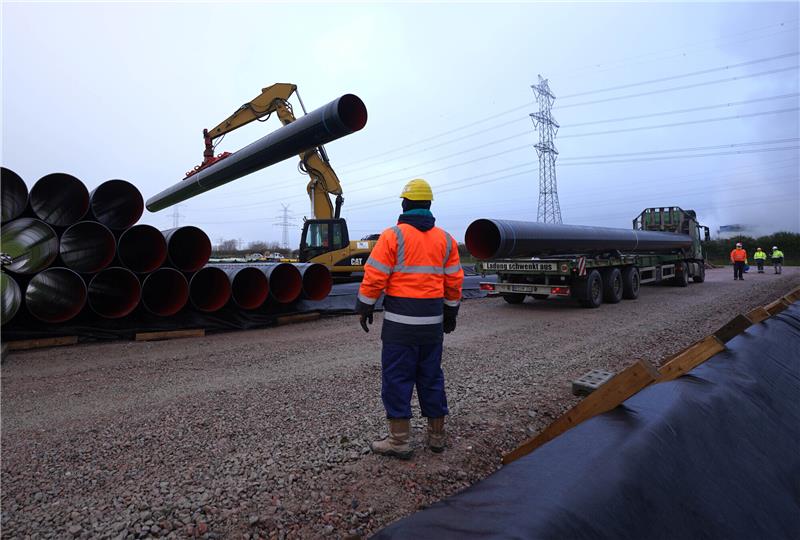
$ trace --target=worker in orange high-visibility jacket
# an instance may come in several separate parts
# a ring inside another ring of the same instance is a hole
[[[741,242],[738,242],[730,254],[730,260],[734,267],[734,280],[743,280],[743,274],[744,268],[747,263],[747,255],[746,250],[743,249]]]
[[[384,320],[382,330],[382,399],[388,420],[389,436],[371,444],[372,452],[407,459],[411,457],[410,433],[411,403],[413,390],[416,385],[422,415],[428,419],[427,444],[433,452],[442,452],[446,446],[444,423],[448,410],[441,365],[443,334],[455,330],[464,274],[460,264],[457,243],[452,236],[434,225],[435,219],[430,211],[433,195],[429,184],[420,178],[407,183],[401,194],[403,211],[396,226],[387,229],[382,233],[365,266],[364,277],[359,290],[356,308],[363,330],[369,331],[368,323],[372,323],[374,306],[383,292]]]

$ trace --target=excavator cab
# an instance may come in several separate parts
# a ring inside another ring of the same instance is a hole
[[[349,236],[346,222],[342,217],[333,219],[309,219],[304,222],[299,253],[300,262],[308,262],[324,254],[346,248],[349,244]]]

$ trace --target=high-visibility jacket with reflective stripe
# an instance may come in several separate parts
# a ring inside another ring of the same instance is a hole
[[[424,344],[442,341],[443,304],[456,309],[460,302],[463,275],[456,242],[453,237],[438,227],[423,231],[407,223],[400,223],[382,233],[365,266],[364,277],[359,290],[359,301],[373,305],[385,291],[382,339],[387,342]]]
[[[746,250],[740,248],[736,248],[730,252],[730,260],[734,262],[745,262],[747,259],[747,255]]]
[[[756,251],[753,256],[755,260],[766,260],[767,256],[766,252],[762,251]]]
[[[771,255],[772,260],[782,260],[784,257],[783,251],[779,250],[774,250]]]

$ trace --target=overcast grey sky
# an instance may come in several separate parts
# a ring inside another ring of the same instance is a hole
[[[558,98],[553,113],[562,126],[555,141],[560,152],[557,174],[563,222],[624,227],[646,206],[678,205],[697,209],[701,220],[713,227],[736,222],[756,227],[756,233],[800,229],[798,31],[800,14],[797,2],[771,3],[344,4],[276,3],[2,3],[2,164],[20,174],[30,186],[43,175],[59,171],[76,175],[91,189],[108,178],[125,178],[139,187],[145,199],[178,181],[202,159],[202,128],[214,126],[273,82],[296,83],[307,108],[313,109],[349,91],[362,97],[370,114],[365,129],[326,146],[345,191],[344,214],[354,239],[392,225],[399,211],[398,193],[407,180],[421,176],[433,184],[437,222],[461,240],[468,224],[481,216],[535,221],[538,193],[536,133],[527,114],[536,110],[531,86],[541,72]],[[181,223],[201,226],[215,242],[220,238],[279,241],[282,229],[273,225],[286,203],[298,222],[289,239],[296,247],[302,216],[310,214],[305,182],[291,159],[181,204]],[[280,126],[275,117],[229,134],[216,151],[234,151]],[[172,208],[142,218],[163,229],[172,226]]]

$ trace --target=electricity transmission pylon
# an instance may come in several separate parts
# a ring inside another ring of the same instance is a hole
[[[279,226],[283,228],[282,235],[282,246],[285,250],[289,248],[288,241],[288,235],[289,227],[294,226],[296,222],[289,214],[289,205],[282,204],[283,209],[281,218],[277,218],[277,222],[273,226]]]
[[[173,228],[178,228],[180,225],[180,220],[181,218],[186,217],[178,211],[181,205],[175,205],[171,216],[172,218],[172,224]]]
[[[536,97],[540,111],[530,114],[539,135],[539,141],[535,146],[539,159],[539,192],[537,221],[547,223],[562,223],[556,180],[556,160],[558,153],[553,141],[557,132],[559,125],[552,116],[551,110],[555,97],[549,87],[548,80],[538,75],[539,84],[531,86]]]

